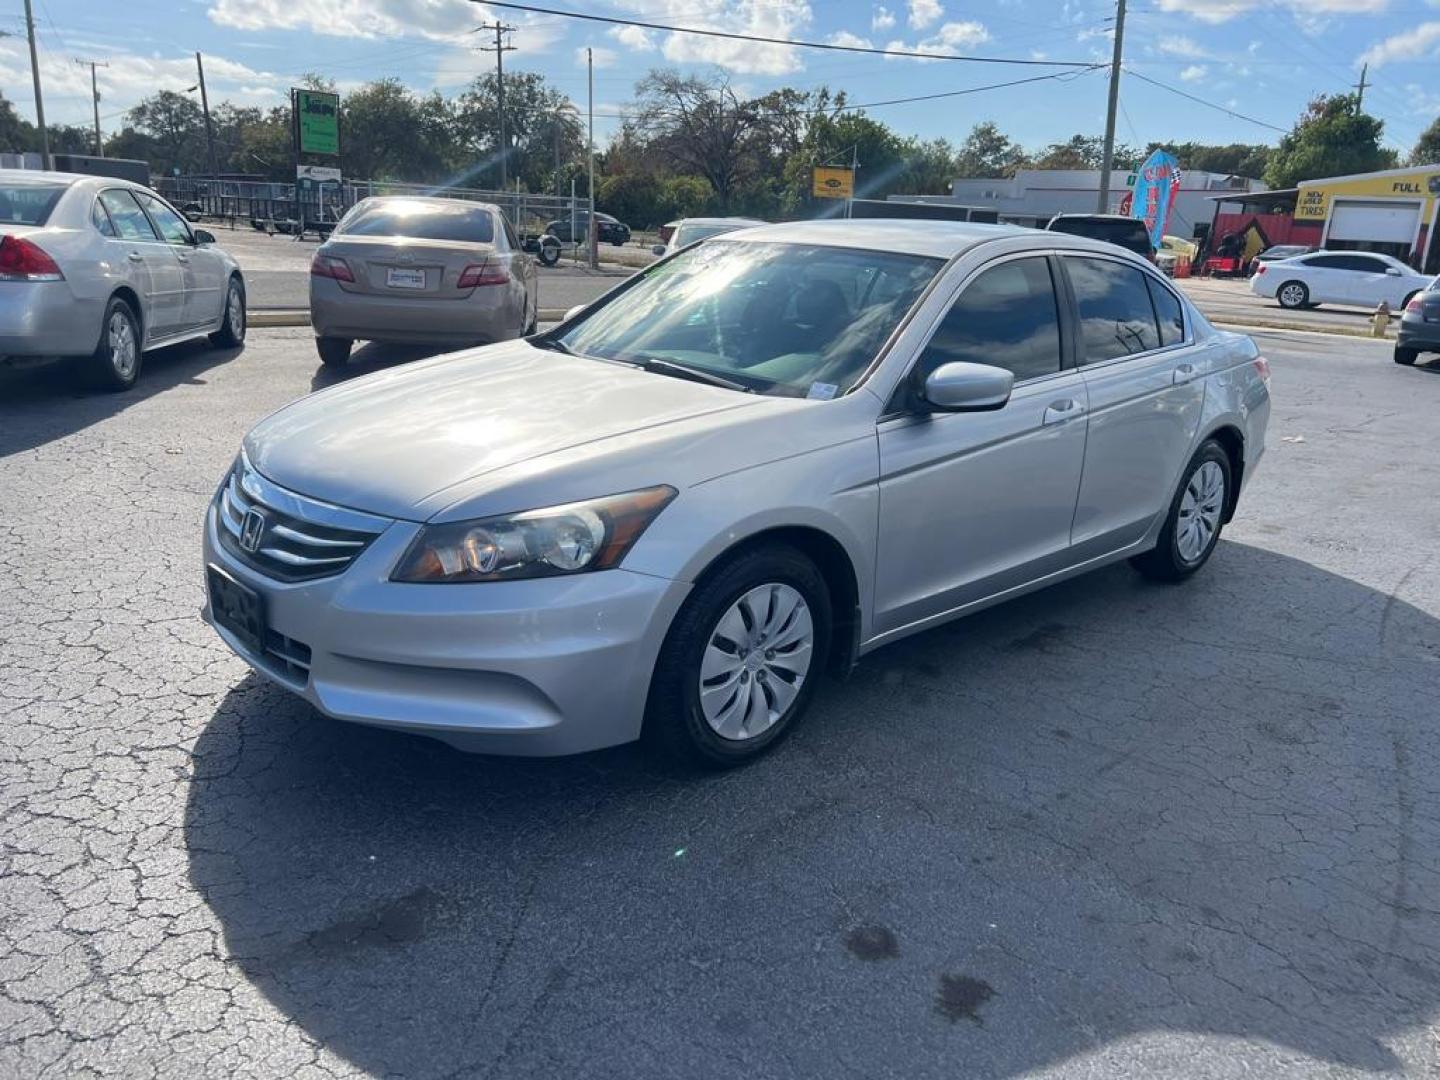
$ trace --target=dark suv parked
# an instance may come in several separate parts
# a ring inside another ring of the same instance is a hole
[[[575,215],[573,235],[571,219],[567,217],[550,221],[546,227],[545,232],[566,243],[585,240],[588,228],[588,214],[582,211]],[[630,227],[612,216],[597,212],[595,216],[598,228],[598,241],[620,246],[628,243],[631,237]]]
[[[1047,225],[1047,230],[1081,236],[1114,244],[1138,254],[1152,262],[1156,261],[1155,251],[1144,223],[1141,219],[1121,215],[1099,214],[1056,214]]]

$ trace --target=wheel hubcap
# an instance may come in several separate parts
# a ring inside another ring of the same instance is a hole
[[[753,588],[737,599],[715,626],[703,655],[699,683],[700,704],[707,723],[720,737],[740,742],[758,736],[781,720],[797,697],[813,661],[814,629],[812,617],[803,596],[791,586],[774,583]]]
[[[1219,528],[1224,503],[1225,487],[1224,472],[1215,461],[1206,461],[1190,478],[1182,497],[1176,531],[1176,546],[1181,559],[1187,563],[1197,562],[1207,550]]]
[[[244,329],[244,312],[239,289],[232,286],[229,293],[228,304],[228,316],[229,328],[234,336],[239,337],[243,335]]]
[[[1297,305],[1301,303],[1303,298],[1303,294],[1301,289],[1295,286],[1289,286],[1283,291],[1283,295],[1286,302],[1291,305]]]
[[[136,367],[137,351],[133,328],[128,318],[122,313],[117,311],[112,314],[108,328],[108,343],[113,367],[117,374],[126,379],[132,376]]]

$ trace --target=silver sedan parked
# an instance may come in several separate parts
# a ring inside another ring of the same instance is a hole
[[[241,345],[246,331],[245,284],[238,265],[204,229],[195,229],[155,192],[127,180],[62,173],[0,169],[0,356],[86,356],[92,378],[107,389],[124,390],[136,383],[145,350],[207,335],[219,347]]]
[[[661,261],[547,333],[374,375],[306,397],[255,426],[216,491],[204,525],[210,623],[249,664],[334,717],[432,735],[464,748],[523,755],[586,751],[647,735],[683,758],[711,765],[739,764],[772,746],[796,725],[821,676],[895,640],[1097,567],[1127,559],[1151,579],[1182,580],[1205,565],[1262,456],[1270,407],[1268,366],[1249,338],[1217,330],[1146,261],[1107,244],[1058,233],[932,221],[830,221],[768,226],[704,242]]]
[[[473,344],[506,341],[534,331],[538,314],[537,269],[502,213],[495,206],[451,199],[406,197],[368,197],[349,211],[312,259],[310,286],[311,317],[319,354],[325,365],[344,366],[355,339],[392,342]]]

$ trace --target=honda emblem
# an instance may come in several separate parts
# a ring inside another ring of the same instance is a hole
[[[258,510],[250,509],[243,518],[240,531],[239,542],[241,548],[248,553],[255,553],[260,547],[265,529],[266,519]]]

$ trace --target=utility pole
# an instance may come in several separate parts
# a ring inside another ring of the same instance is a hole
[[[103,145],[98,108],[100,100],[98,89],[96,71],[98,67],[108,67],[109,63],[83,58],[73,58],[73,62],[79,66],[90,68],[92,79],[92,99],[94,115],[94,127],[96,155],[104,158]]]
[[[1357,115],[1362,111],[1364,94],[1367,84],[1368,63],[1362,65],[1362,72],[1357,87],[1358,90],[1355,111]]]
[[[595,217],[594,133],[593,50],[587,46],[588,122],[587,149],[588,153],[588,231],[589,235],[588,248],[588,263],[591,270],[598,267],[597,237],[598,233]]]
[[[215,154],[213,129],[208,104],[208,97],[201,53],[197,51],[195,55],[197,64],[198,82],[201,96],[203,113],[206,132],[207,152],[207,157],[211,179],[218,179],[218,173]]]
[[[38,61],[32,5],[31,0],[24,0],[24,4],[35,99],[37,123],[42,145],[42,168],[48,171],[54,167],[49,147],[48,132],[44,116],[40,74],[38,67]]]
[[[1102,158],[1097,213],[1109,212],[1110,180],[1113,167],[1115,132],[1122,58],[1126,0],[1117,0],[1111,74],[1108,97],[1107,115]]]
[[[478,51],[494,51],[496,58],[497,92],[498,151],[500,174],[498,189],[503,192],[508,188],[508,144],[504,98],[503,55],[504,51],[513,51],[515,47],[506,43],[503,35],[514,32],[515,27],[504,24],[497,18],[494,24],[483,24],[474,32],[493,31],[495,36],[495,44],[491,46],[480,46]]]

